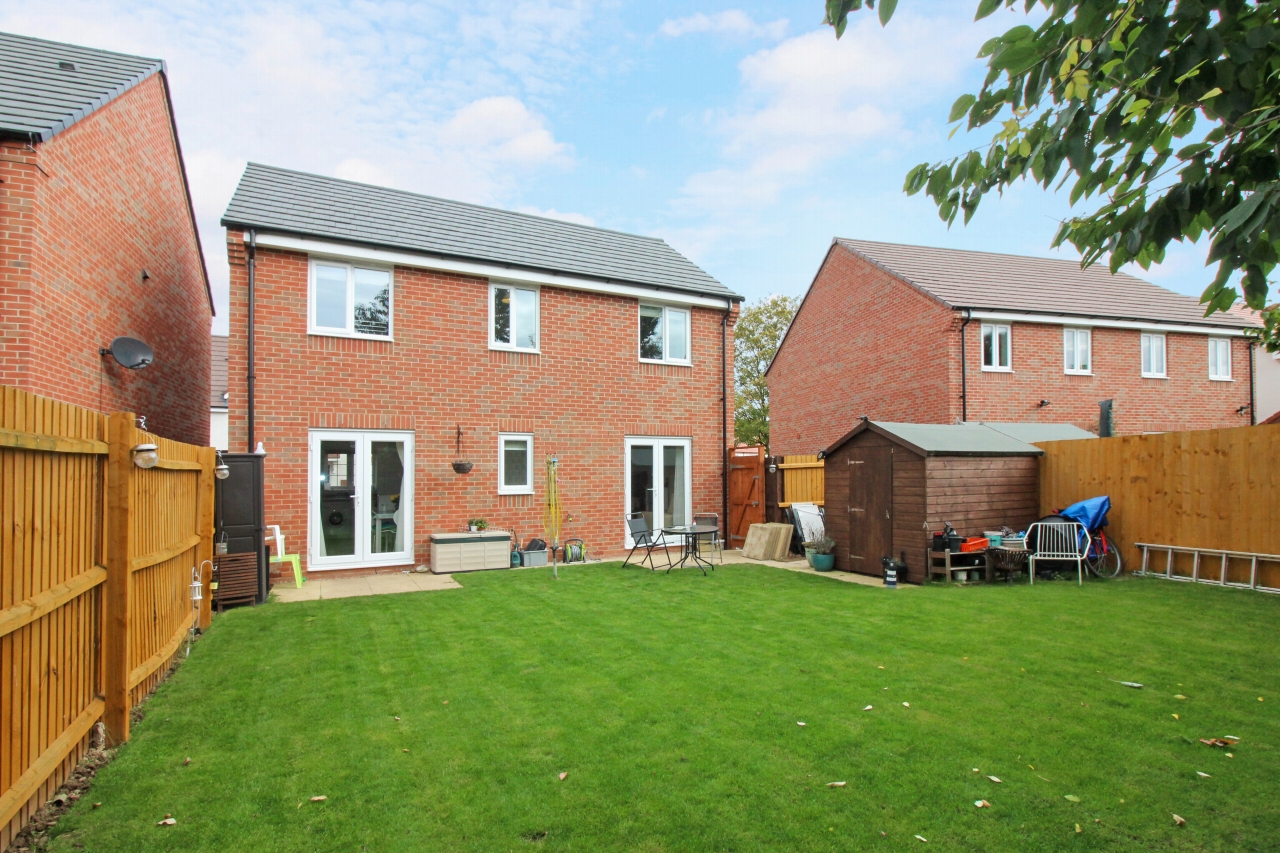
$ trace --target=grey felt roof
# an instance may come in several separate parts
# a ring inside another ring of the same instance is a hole
[[[229,337],[225,335],[211,335],[211,371],[210,404],[211,408],[228,408],[228,401],[223,396],[228,390],[228,376],[229,372],[228,351]]]
[[[1197,300],[1124,273],[1111,274],[1106,264],[1098,264],[1082,270],[1076,260],[1041,258],[845,239],[836,242],[938,299],[950,307],[1064,315],[1097,318],[1240,328],[1261,324],[1242,312],[1216,313],[1207,317]]]
[[[0,32],[0,134],[34,143],[46,141],[164,68],[162,61]],[[73,68],[63,68],[60,63],[69,63]]]
[[[980,422],[985,426],[996,430],[1017,440],[1031,444],[1039,442],[1096,438],[1095,434],[1072,424],[1038,423],[1016,423]]]
[[[1043,455],[1041,449],[981,423],[971,422],[959,424],[934,424],[864,421],[832,445],[826,452],[830,454],[860,433],[869,429],[893,437],[927,455],[971,455],[1000,456]]]
[[[223,217],[222,225],[332,240],[660,288],[738,300],[738,296],[679,253],[662,240],[315,175],[250,162]]]

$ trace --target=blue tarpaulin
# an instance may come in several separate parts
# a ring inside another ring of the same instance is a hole
[[[1096,530],[1107,525],[1107,515],[1111,506],[1109,496],[1100,496],[1081,501],[1063,510],[1059,514],[1066,518],[1079,523],[1088,531]]]

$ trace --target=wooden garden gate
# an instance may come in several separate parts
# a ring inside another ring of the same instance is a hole
[[[726,527],[728,548],[740,548],[744,543],[747,532],[752,524],[765,522],[765,506],[764,479],[766,456],[766,448],[758,446],[729,448],[727,452],[727,463],[729,471],[729,518]]]

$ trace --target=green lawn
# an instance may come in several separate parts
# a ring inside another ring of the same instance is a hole
[[[657,574],[608,564],[565,569],[463,575],[460,590],[244,608],[219,617],[182,669],[154,696],[132,740],[57,829],[52,849],[102,851],[581,851],[1070,850],[1275,850],[1280,841],[1280,597],[1155,580],[882,590],[760,566]],[[1233,759],[1197,738],[1238,735]],[[168,812],[178,825],[157,827]]]

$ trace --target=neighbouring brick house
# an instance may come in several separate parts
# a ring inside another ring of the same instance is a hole
[[[1112,421],[1116,434],[1239,426],[1250,424],[1252,350],[1241,330],[1254,322],[1242,312],[1206,316],[1196,300],[1101,266],[1081,270],[1078,262],[841,239],[834,240],[769,369],[771,453],[818,453],[851,429],[859,417],[916,424],[973,421],[1071,423],[1097,433],[1101,401],[1113,400]]]
[[[147,429],[164,436],[204,446],[209,438],[209,328],[213,309],[172,111],[164,62],[0,33],[0,317],[0,383],[100,411],[129,410],[146,416]],[[154,348],[155,361],[143,370],[127,370],[98,351],[121,335],[140,339]]]
[[[230,448],[242,452],[263,441],[266,457],[266,523],[278,525],[309,570],[393,571],[428,564],[430,534],[459,531],[475,516],[518,534],[521,542],[542,534],[544,459],[558,455],[566,536],[582,537],[595,554],[619,552],[626,543],[625,513],[643,511],[658,524],[689,521],[694,512],[724,513],[724,448],[732,430],[733,328],[741,299],[660,240],[251,164],[224,215],[231,271],[229,360]],[[253,367],[249,355],[250,298],[253,306]],[[457,460],[474,463],[469,473],[454,472]]]

